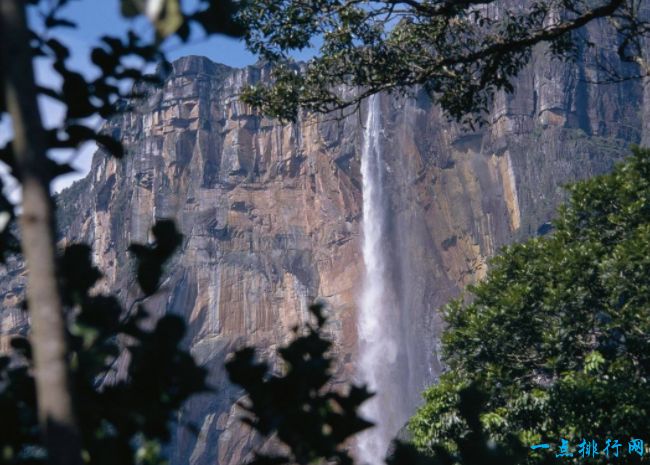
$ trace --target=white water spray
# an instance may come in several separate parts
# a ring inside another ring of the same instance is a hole
[[[396,391],[392,368],[396,364],[398,353],[398,343],[395,330],[391,330],[398,319],[387,271],[389,259],[387,252],[387,222],[388,214],[384,188],[383,162],[381,146],[382,136],[378,95],[369,99],[368,111],[363,140],[361,163],[361,171],[363,182],[363,256],[365,267],[365,276],[361,298],[358,322],[359,348],[359,376],[376,395],[360,409],[363,416],[375,423],[374,427],[361,434],[358,441],[358,458],[362,463],[377,465],[382,463],[391,440],[399,426],[394,424],[400,417],[395,396],[401,395]]]

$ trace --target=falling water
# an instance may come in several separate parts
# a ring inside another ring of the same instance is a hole
[[[369,103],[362,148],[361,169],[363,184],[363,256],[366,272],[361,296],[358,323],[359,345],[359,375],[372,391],[378,393],[362,407],[362,415],[375,423],[375,427],[368,430],[358,438],[358,454],[361,462],[376,465],[382,463],[391,440],[399,427],[395,422],[401,420],[396,402],[400,395],[395,388],[394,370],[398,357],[398,341],[393,328],[397,322],[397,314],[387,271],[389,260],[387,253],[387,223],[388,215],[384,184],[383,162],[381,146],[382,133],[380,120],[379,97],[371,96]]]

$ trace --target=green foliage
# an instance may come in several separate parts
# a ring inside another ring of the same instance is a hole
[[[459,414],[459,392],[470,383],[478,387],[489,399],[481,413],[481,421],[490,437],[502,444],[510,434],[516,434],[527,447],[539,442],[559,443],[560,438],[568,438],[574,446],[584,438],[628,440],[630,436],[642,435],[649,430],[650,392],[648,384],[650,373],[650,280],[650,150],[633,149],[633,156],[610,174],[577,183],[569,188],[571,199],[560,211],[553,234],[508,247],[492,263],[487,279],[471,289],[475,299],[468,306],[457,300],[444,308],[447,327],[443,340],[443,353],[448,369],[438,384],[425,391],[425,403],[409,424],[419,449],[433,453],[433,445],[442,445],[452,451],[454,439],[464,435],[468,425]],[[551,452],[531,451],[524,463],[537,464],[548,458]],[[605,463],[603,457],[590,460],[594,463]]]
[[[428,454],[424,454],[411,444],[397,444],[392,456],[387,460],[387,465],[451,465],[456,463],[466,465],[517,465],[523,462],[527,452],[515,435],[509,434],[504,437],[501,445],[497,445],[485,432],[484,422],[479,413],[484,410],[486,399],[484,394],[476,385],[470,385],[455,392],[457,412],[457,422],[465,424],[464,431],[460,434],[455,434],[447,444],[439,443],[432,443],[428,450]],[[547,459],[544,464],[551,463]]]
[[[180,347],[185,325],[179,317],[168,315],[160,318],[152,330],[145,330],[140,322],[149,316],[142,305],[133,314],[126,314],[115,297],[89,292],[102,274],[91,262],[91,249],[82,243],[67,246],[59,259],[60,285],[68,314],[69,359],[72,371],[77,415],[82,436],[84,463],[95,465],[151,465],[165,463],[160,446],[170,440],[170,428],[181,405],[190,395],[207,390],[204,369],[197,366],[191,356]],[[32,375],[31,346],[25,338],[14,338],[12,355],[0,358],[0,464],[8,465],[45,463],[46,452],[41,443],[42,435],[37,421],[35,384]],[[153,228],[156,241],[154,245],[144,248],[149,253],[138,256],[138,281],[146,283],[146,296],[156,291],[164,262],[169,259],[178,245],[180,236],[170,221],[160,221]],[[118,361],[124,365],[123,371],[117,372]]]
[[[482,113],[488,110],[495,92],[499,90],[512,91],[511,81],[530,60],[532,47],[539,43],[547,43],[551,53],[559,59],[571,58],[580,47],[590,46],[581,34],[572,34],[592,20],[615,15],[621,42],[618,55],[627,62],[642,55],[642,37],[647,37],[647,23],[643,21],[634,3],[623,0],[603,0],[594,2],[543,0],[527,2],[510,2],[495,0],[442,1],[438,0],[411,1],[407,0],[250,0],[240,11],[240,21],[248,26],[245,38],[250,48],[275,65],[275,85],[259,84],[249,87],[243,95],[244,100],[260,107],[267,113],[294,120],[300,108],[323,111],[357,106],[368,95],[381,91],[407,92],[409,86],[422,85],[452,117],[470,124],[483,122]],[[318,55],[301,68],[291,65],[290,52],[312,46],[314,42],[322,42]],[[354,86],[359,92],[349,92],[349,86]]]
[[[239,405],[245,413],[241,420],[267,439],[274,438],[279,441],[278,454],[257,453],[249,465],[273,465],[334,463],[352,465],[352,460],[347,451],[351,436],[373,425],[357,415],[357,410],[371,395],[365,388],[354,385],[333,389],[331,371],[333,360],[329,353],[332,344],[322,335],[326,322],[320,305],[313,305],[310,310],[316,322],[294,329],[294,339],[286,346],[278,349],[279,365],[274,371],[266,362],[256,362],[253,348],[245,348],[236,352],[226,366],[231,381],[245,388],[247,396]],[[387,465],[450,465],[457,462],[466,465],[517,465],[527,453],[516,436],[506,435],[506,446],[498,446],[486,435],[479,416],[485,404],[485,397],[476,386],[468,385],[442,401],[457,408],[455,422],[465,424],[463,431],[451,439],[447,447],[439,443],[431,447],[432,456],[422,453],[411,444],[395,441],[386,460]]]

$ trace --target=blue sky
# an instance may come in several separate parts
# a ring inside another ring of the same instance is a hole
[[[97,43],[98,37],[105,34],[113,35],[125,33],[130,26],[137,31],[142,31],[149,27],[146,20],[142,18],[136,21],[126,21],[119,14],[120,0],[78,0],[70,2],[65,11],[65,15],[78,23],[78,28],[74,30],[66,30],[65,35],[74,39],[80,55],[83,44],[87,47]],[[170,44],[166,47],[169,58],[174,59],[183,56],[193,54],[206,56],[215,61],[236,67],[246,66],[255,62],[257,57],[247,51],[241,41],[221,36],[205,40],[200,40],[188,45]]]
[[[141,33],[151,32],[151,26],[144,17],[134,20],[126,20],[120,16],[120,0],[72,0],[64,10],[63,16],[77,23],[77,29],[58,29],[55,35],[71,49],[71,57],[67,63],[70,67],[88,76],[96,72],[89,59],[91,48],[97,45],[102,35],[125,35],[129,28]],[[167,43],[164,48],[168,58],[172,60],[187,55],[203,55],[215,61],[234,67],[241,67],[255,63],[258,58],[246,50],[242,41],[223,36],[214,36],[208,39],[202,37],[191,39],[188,44],[182,44],[178,41]],[[92,143],[88,143],[75,151],[59,151],[52,155],[60,161],[67,161],[76,169],[77,173],[59,177],[54,181],[53,190],[59,191],[87,173],[96,146]],[[63,107],[52,100],[43,98],[39,101],[46,128],[59,125],[63,115]],[[58,83],[58,76],[51,69],[49,63],[43,60],[37,60],[35,73],[37,80],[41,84],[56,87]],[[0,144],[4,143],[9,136],[11,130],[6,119],[0,123]],[[18,189],[10,184],[7,189],[10,196],[18,200]],[[314,52],[307,51],[293,55],[298,59],[307,59]],[[32,10],[30,14],[30,21],[33,25],[38,23],[36,11]],[[91,123],[97,126],[101,125],[101,120],[96,120]],[[195,0],[185,0],[184,5],[190,4]]]

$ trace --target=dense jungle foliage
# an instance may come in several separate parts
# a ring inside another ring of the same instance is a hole
[[[471,385],[486,394],[488,400],[481,411],[481,421],[488,434],[498,442],[514,433],[526,447],[547,442],[552,448],[532,450],[524,463],[535,464],[559,452],[562,438],[567,440],[574,455],[560,460],[577,462],[584,459],[575,447],[584,440],[596,440],[600,445],[593,463],[610,463],[603,452],[607,439],[618,440],[626,463],[637,463],[641,458],[637,453],[628,454],[628,440],[642,438],[650,428],[650,389],[650,149],[634,149],[632,157],[609,174],[582,181],[569,187],[571,198],[560,210],[552,234],[508,247],[493,261],[486,280],[471,288],[471,304],[458,299],[444,309],[447,326],[443,341],[444,359],[448,367],[438,383],[424,393],[426,401],[410,424],[416,446],[427,452],[434,445],[445,445],[453,451],[453,440],[466,434],[467,426],[459,414],[459,392]]]

